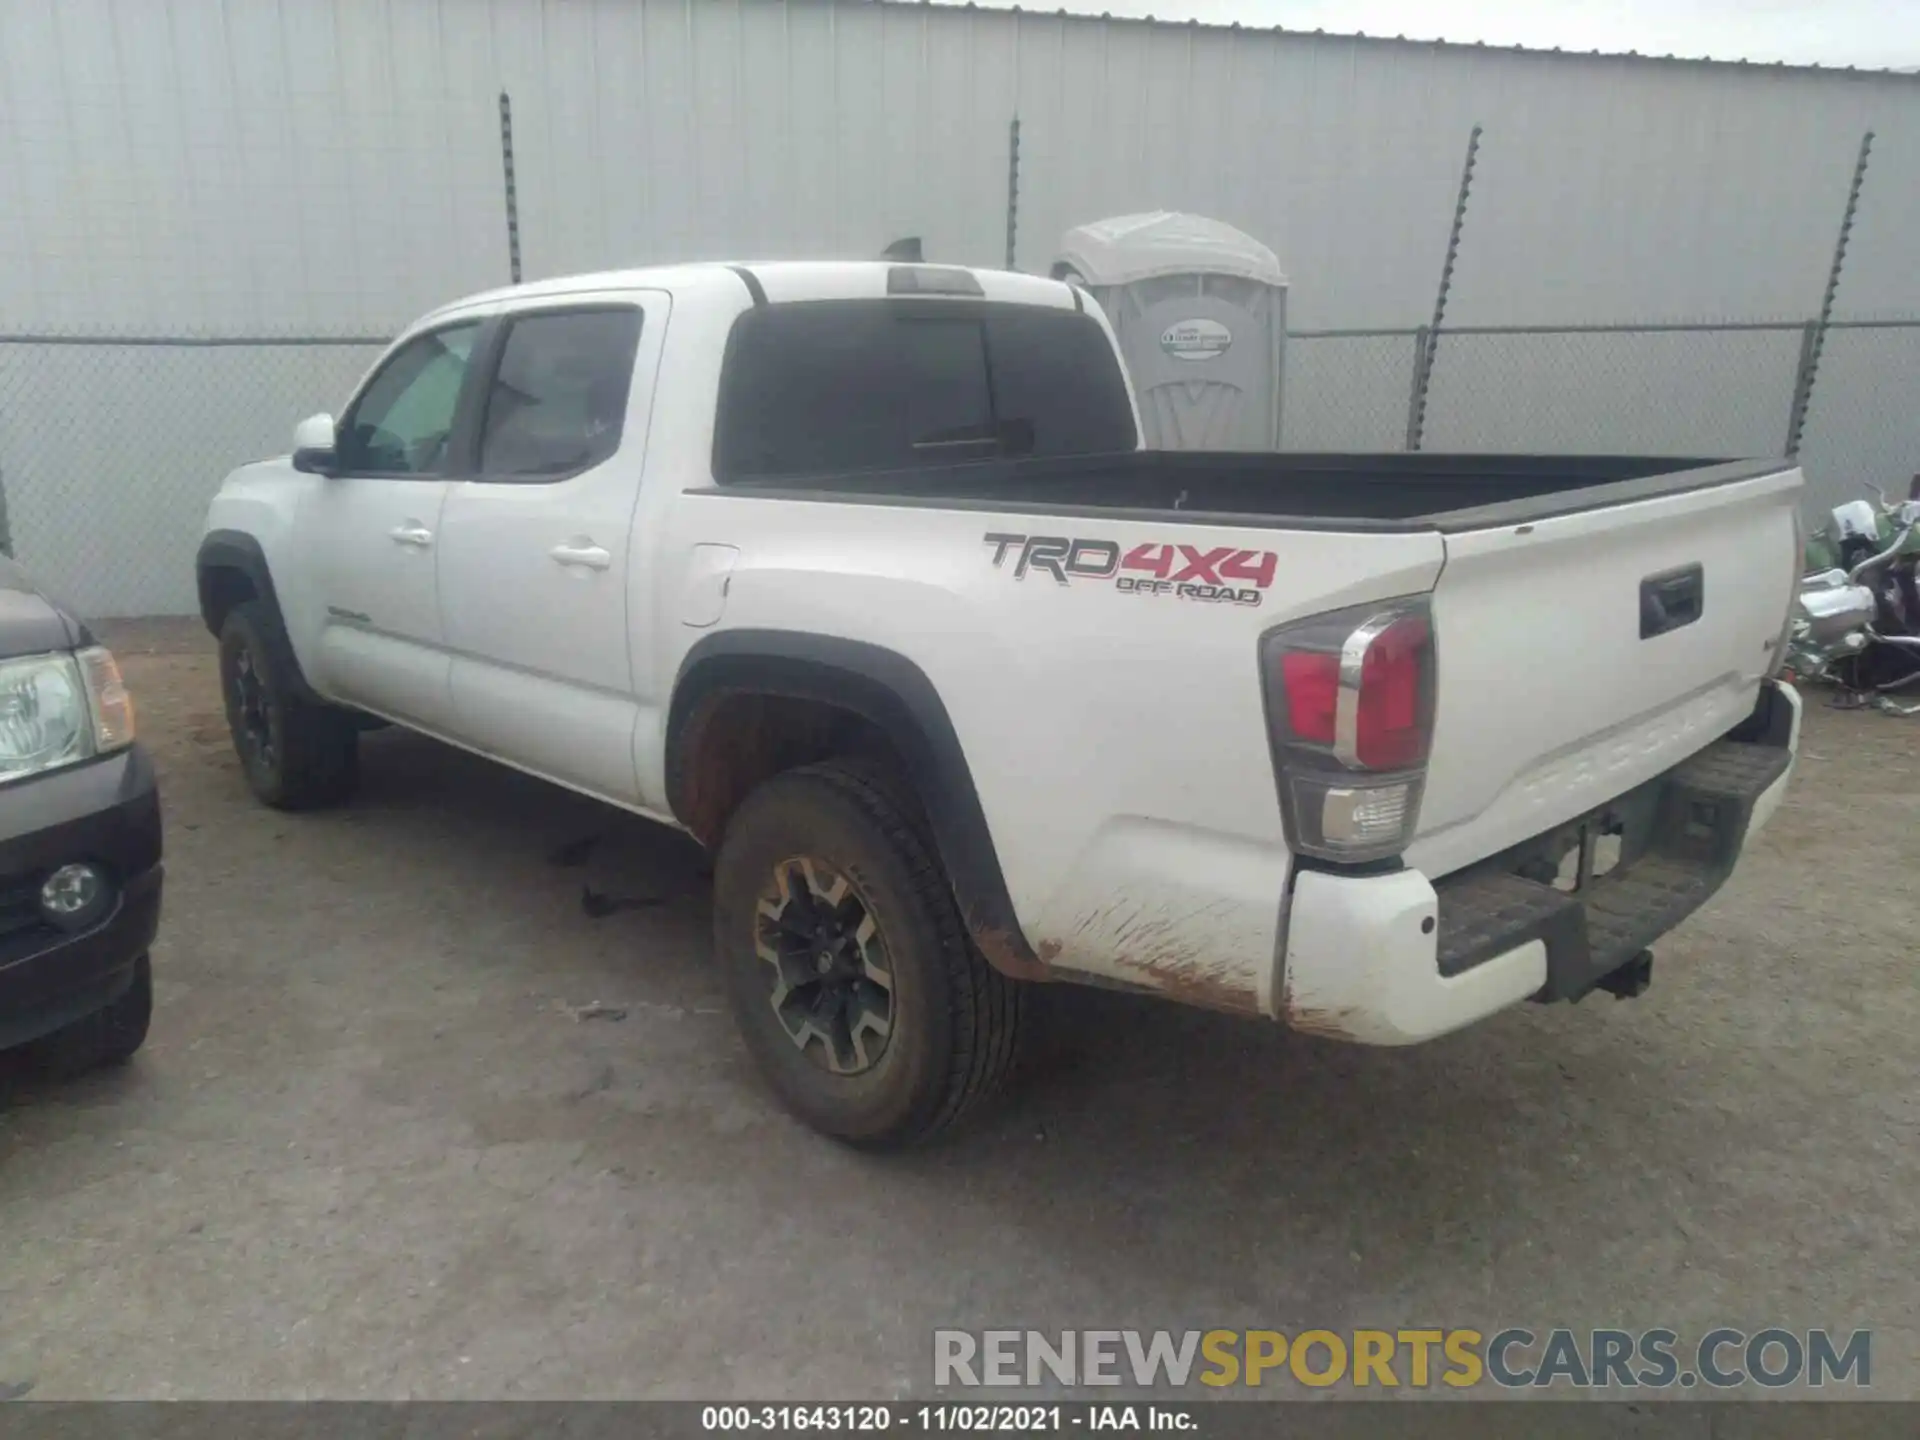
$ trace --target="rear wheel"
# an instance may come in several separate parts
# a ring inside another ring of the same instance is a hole
[[[276,610],[255,599],[236,606],[224,620],[220,637],[219,666],[225,709],[235,749],[251,790],[266,804],[291,811],[334,804],[350,795],[357,778],[357,727],[352,714],[302,697],[294,683],[297,667]]]
[[[877,1149],[904,1147],[948,1129],[1000,1087],[1013,1066],[1025,1013],[1025,988],[994,972],[965,936],[950,887],[910,811],[863,768],[830,762],[777,775],[747,798],[728,825],[715,865],[715,946],[733,1008],[751,1053],[782,1102],[814,1128],[849,1143]]]
[[[96,1068],[124,1064],[142,1047],[148,1033],[152,1007],[150,960],[144,955],[137,960],[132,984],[107,1006],[31,1043],[27,1048],[29,1060],[54,1077],[70,1077]]]

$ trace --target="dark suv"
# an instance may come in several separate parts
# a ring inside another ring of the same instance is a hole
[[[39,592],[15,563],[0,557],[0,1049],[25,1046],[46,1069],[67,1074],[129,1059],[145,1040],[152,1005],[149,948],[158,928],[162,879],[160,807],[151,761],[134,742],[134,712],[114,658],[74,616]]]

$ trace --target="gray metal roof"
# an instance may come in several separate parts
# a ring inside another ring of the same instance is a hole
[[[1113,15],[1109,13],[1019,6],[987,6],[943,0],[856,0],[865,4],[896,10],[998,11],[1120,27],[1145,27],[1160,31],[1194,30],[1213,33],[1268,34],[1351,41],[1371,46],[1406,46],[1442,50],[1629,60],[1651,64],[1847,75],[1920,77],[1920,66],[1892,68],[1837,66],[1702,56],[1643,54],[1635,50],[1617,51],[1595,49],[1589,51],[1466,42],[1328,30],[1213,22]]]

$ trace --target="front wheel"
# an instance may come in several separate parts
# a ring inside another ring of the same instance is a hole
[[[1000,1087],[1012,1069],[1026,1009],[1024,987],[995,972],[966,938],[949,883],[909,811],[863,770],[831,762],[779,774],[750,795],[730,821],[715,863],[715,950],[738,1023],[755,1061],[783,1103],[815,1129],[852,1144],[875,1149],[901,1148],[946,1130]]]
[[[227,615],[220,633],[219,668],[226,714],[235,749],[250,788],[261,801],[278,809],[299,810],[337,803],[351,793],[357,778],[357,730],[351,714],[305,698],[295,686],[296,664],[275,609],[257,599],[237,606]]]

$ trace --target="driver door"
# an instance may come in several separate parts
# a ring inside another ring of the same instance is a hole
[[[450,660],[445,647],[436,576],[436,543],[450,474],[458,473],[468,443],[469,371],[483,322],[477,319],[451,324],[412,338],[391,353],[366,381],[337,428],[336,472],[311,489],[297,531],[308,545],[321,608],[312,683],[328,697],[437,732],[448,718]]]

